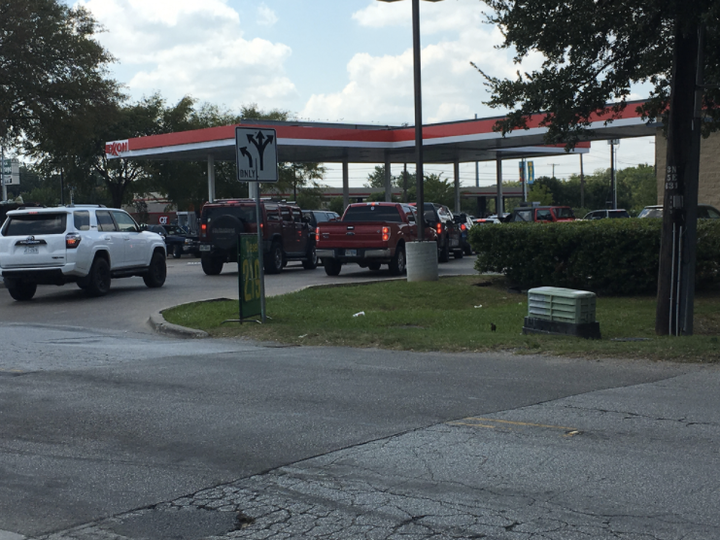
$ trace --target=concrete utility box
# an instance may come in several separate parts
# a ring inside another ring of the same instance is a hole
[[[595,320],[596,296],[593,292],[555,287],[539,287],[528,290],[528,315],[525,319],[523,333],[540,333],[573,335],[586,338],[599,339],[600,335],[599,325]]]

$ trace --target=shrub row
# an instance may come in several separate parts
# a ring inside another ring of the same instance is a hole
[[[524,288],[540,286],[554,286],[594,291],[599,294],[621,295],[653,293],[657,290],[661,229],[661,219],[625,219],[581,221],[570,223],[522,223],[476,226],[470,230],[470,243],[478,255],[475,267],[479,272],[493,272],[505,274],[514,285]],[[700,289],[720,280],[720,220],[700,220],[697,229],[696,288]]]

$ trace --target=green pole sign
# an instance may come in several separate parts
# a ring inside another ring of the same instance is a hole
[[[238,253],[239,283],[239,309],[240,323],[245,318],[262,315],[262,301],[264,292],[262,284],[262,278],[260,270],[259,249],[258,239],[257,234],[239,234],[240,239]]]

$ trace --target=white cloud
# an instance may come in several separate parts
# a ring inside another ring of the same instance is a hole
[[[108,31],[98,36],[102,44],[118,58],[120,64],[114,69],[121,81],[126,83],[132,95],[138,97],[159,91],[170,102],[176,101],[185,95],[237,109],[249,103],[256,103],[262,108],[283,108],[297,98],[295,86],[285,73],[285,65],[292,52],[289,46],[258,38],[245,39],[239,13],[228,6],[225,0],[153,0],[86,0],[81,2]],[[275,15],[272,11],[261,6],[258,12],[266,23],[270,23]]]
[[[480,2],[453,3],[447,10],[440,9],[443,3],[429,4],[421,10],[421,32],[433,37],[422,41],[422,87],[424,122],[436,122],[472,118],[476,112],[482,115],[495,114],[481,103],[489,98],[481,76],[470,63],[477,63],[491,75],[508,76],[514,72],[508,69],[507,55],[494,49],[501,41],[501,35],[493,27],[483,24],[483,9]],[[313,95],[299,115],[304,118],[333,121],[342,118],[349,121],[376,122],[380,119],[389,124],[414,123],[412,42],[408,42],[405,50],[395,55],[373,56],[366,53],[357,54],[350,60],[347,69],[349,79],[345,87],[338,92]],[[403,2],[388,4],[376,2],[353,14],[353,19],[363,26],[377,27],[409,24],[409,8],[400,6]]]
[[[257,12],[257,21],[258,25],[263,26],[271,26],[278,22],[278,18],[275,12],[263,3],[258,7]]]

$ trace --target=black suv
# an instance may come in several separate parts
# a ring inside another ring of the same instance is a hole
[[[237,262],[238,254],[238,234],[243,233],[257,233],[256,218],[256,202],[251,199],[227,199],[204,204],[200,220],[200,248],[202,269],[208,275],[219,275],[225,262]],[[315,243],[310,233],[310,228],[298,206],[281,202],[263,201],[260,203],[264,268],[267,274],[280,273],[288,261],[301,261],[305,269],[313,269],[317,267]]]
[[[462,258],[464,254],[461,243],[459,230],[452,213],[448,207],[437,203],[425,202],[423,208],[423,215],[426,225],[434,229],[437,233],[438,251],[438,258],[439,262],[448,262],[451,251],[456,259]]]

